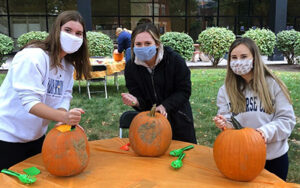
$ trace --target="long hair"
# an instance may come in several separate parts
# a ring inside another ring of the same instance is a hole
[[[137,35],[143,32],[147,32],[151,35],[155,42],[158,47],[161,44],[159,32],[156,26],[151,23],[145,23],[137,26],[133,31],[131,37],[131,56],[133,60],[135,56],[133,51],[135,40]]]
[[[247,85],[246,81],[240,76],[235,74],[232,70],[230,66],[231,58],[231,54],[233,49],[242,44],[246,46],[250,51],[253,57],[253,79],[249,83],[250,88],[256,93],[257,93],[259,98],[266,113],[270,114],[274,112],[274,108],[272,102],[272,97],[266,79],[267,76],[271,77],[277,82],[290,103],[291,103],[289,92],[286,86],[278,77],[274,75],[271,71],[264,63],[261,58],[261,56],[258,48],[254,41],[249,38],[241,38],[235,40],[232,44],[229,50],[227,68],[227,73],[225,81],[226,91],[228,95],[229,99],[231,103],[231,111],[235,113],[245,112],[246,108],[246,100],[243,92]]]
[[[91,67],[89,61],[89,56],[87,43],[86,32],[85,24],[83,19],[79,12],[75,11],[64,11],[58,15],[54,23],[53,24],[49,34],[47,38],[43,41],[34,41],[26,45],[25,47],[31,46],[40,48],[48,52],[50,58],[51,66],[58,68],[58,67],[62,68],[60,56],[62,49],[60,42],[60,37],[61,27],[66,23],[70,21],[74,21],[78,22],[82,25],[83,29],[83,42],[80,48],[75,52],[71,54],[66,54],[65,58],[69,64],[70,63],[75,67],[76,73],[76,79],[82,79],[82,74],[86,79],[91,77],[90,73]]]

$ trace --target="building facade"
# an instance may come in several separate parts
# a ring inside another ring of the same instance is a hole
[[[215,26],[226,27],[233,31],[237,35],[241,35],[250,28],[269,28],[274,31],[271,27],[275,22],[273,11],[284,12],[286,23],[280,23],[286,29],[291,29],[300,30],[300,0],[0,0],[0,33],[6,34],[15,40],[22,34],[31,31],[49,31],[54,20],[59,13],[65,10],[79,10],[83,15],[86,21],[88,30],[101,31],[107,34],[115,41],[115,30],[118,26],[133,30],[140,19],[148,19],[158,26],[161,33],[172,31],[184,32],[190,35],[196,41],[200,32],[209,27]],[[276,4],[275,8],[271,5]],[[286,8],[281,10],[282,6]]]

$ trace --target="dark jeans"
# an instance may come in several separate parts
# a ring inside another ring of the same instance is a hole
[[[2,141],[0,139],[0,152],[1,150],[0,159],[0,170],[6,168],[8,168],[28,158],[41,152],[43,142],[46,136],[42,136],[42,137],[36,140],[30,142],[24,143],[14,143]]]
[[[276,158],[272,160],[266,160],[265,169],[273,173],[279,177],[283,180],[286,181],[288,170],[289,163],[288,158],[288,153],[286,153],[280,157]]]

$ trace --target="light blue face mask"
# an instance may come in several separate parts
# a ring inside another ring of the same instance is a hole
[[[144,47],[134,47],[134,49],[133,49],[135,54],[139,60],[143,61],[147,61],[153,58],[156,53],[156,46],[154,45],[150,46]]]

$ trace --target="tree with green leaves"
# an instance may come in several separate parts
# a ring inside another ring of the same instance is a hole
[[[14,47],[14,41],[9,37],[3,34],[0,34],[0,66],[1,66],[3,62],[2,61],[3,57],[13,51]]]
[[[228,52],[229,48],[231,44],[235,39],[235,37],[234,33],[230,30],[225,28],[219,27],[212,27],[205,30],[199,34],[197,42],[199,43],[200,47],[199,46],[200,50],[201,51],[208,55],[208,56],[214,67],[218,67],[217,66],[220,61],[224,56],[226,52]]]
[[[287,31],[282,31],[277,34],[277,41],[276,46],[278,49],[278,50],[282,52],[286,59],[289,65],[290,64],[295,64],[296,62],[296,56],[294,55],[298,55],[295,53],[296,47],[296,42],[299,38],[300,40],[300,32],[293,30],[285,30]],[[298,53],[299,54],[300,56],[300,53]]]
[[[267,29],[262,29],[258,28],[256,29],[249,29],[243,36],[243,37],[247,37],[253,40],[256,44],[260,50],[261,54],[261,55],[265,55],[269,56],[272,55],[275,47],[276,41],[276,35],[271,30]]]
[[[100,32],[96,32],[88,31],[87,34],[88,47],[90,56],[100,56],[104,57],[107,56],[112,57],[114,46],[113,47],[113,42],[108,35],[104,34]]]
[[[191,60],[192,56],[193,56],[194,48],[193,43],[194,45],[193,39],[188,35],[184,33],[176,32],[167,32],[160,37],[160,39],[163,44],[172,48],[176,51],[186,60]]]
[[[43,31],[30,31],[30,32],[22,34],[17,40],[18,47],[22,48],[23,47],[30,42],[36,40],[45,40],[47,38],[48,34],[47,32]]]

